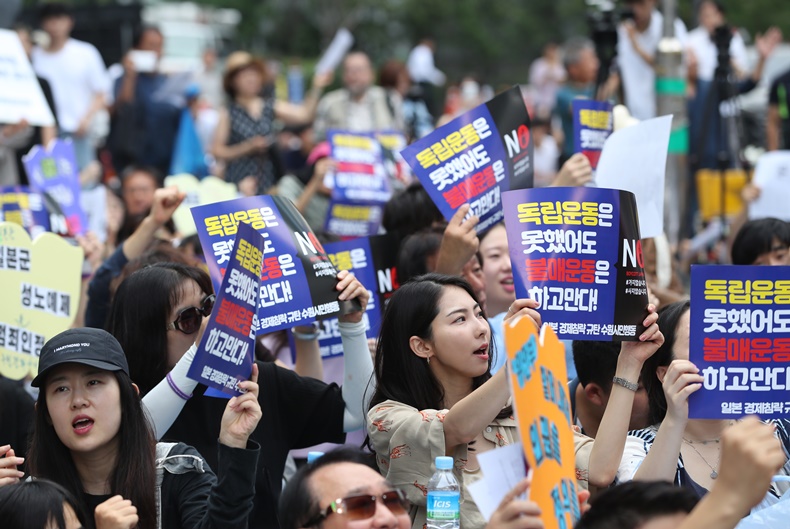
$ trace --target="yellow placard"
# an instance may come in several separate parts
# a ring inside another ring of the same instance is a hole
[[[230,200],[238,197],[238,191],[236,185],[214,176],[208,176],[200,180],[189,174],[179,174],[166,177],[164,182],[166,186],[174,185],[182,192],[186,193],[186,198],[173,215],[173,220],[177,230],[183,238],[198,233],[190,211],[191,207]]]
[[[567,369],[565,361],[565,349],[550,326],[544,325],[540,332],[529,318],[521,318],[504,326],[504,337],[508,357],[509,375],[514,407],[526,459],[533,472],[530,499],[541,507],[542,513],[541,517],[546,529],[569,529],[574,526],[580,515],[577,493],[573,432],[571,426],[571,412],[567,384]]]
[[[2,302],[0,302],[0,374],[12,379],[22,379],[37,372],[39,350],[47,339],[69,328],[73,322],[79,307],[83,256],[82,248],[71,245],[59,236],[52,233],[43,233],[32,242],[26,231],[19,225],[3,221],[0,225],[0,290]]]

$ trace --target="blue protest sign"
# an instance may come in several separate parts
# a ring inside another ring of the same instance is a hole
[[[469,111],[407,147],[401,153],[448,222],[460,206],[469,202],[472,214],[481,218],[476,230],[484,231],[503,219],[501,196],[505,191],[533,187],[533,161],[534,143],[529,132],[530,120],[519,87],[514,87],[487,102]]]
[[[39,234],[49,230],[50,225],[48,213],[41,195],[24,186],[12,186],[10,187],[0,187],[0,222],[4,221],[11,222],[21,225],[29,234],[32,240]]]
[[[312,322],[358,308],[347,302],[338,302],[335,288],[337,272],[310,228],[291,202],[281,197],[264,195],[231,200],[190,208],[192,213],[214,287],[218,289],[222,278],[230,264],[233,242],[239,222],[247,222],[264,237],[263,261],[261,276],[260,298],[256,320],[253,325],[259,335]]]
[[[382,156],[386,172],[394,189],[404,188],[410,184],[413,180],[413,175],[409,166],[403,158],[401,152],[408,144],[407,140],[403,133],[396,131],[377,131],[373,134],[378,141],[382,148]]]
[[[370,293],[370,299],[363,317],[366,327],[367,338],[374,338],[378,336],[380,322],[384,304],[398,286],[396,277],[393,284],[392,272],[396,266],[397,252],[391,249],[397,248],[397,240],[390,234],[373,237],[364,237],[351,240],[325,244],[324,249],[337,271],[347,270],[352,273]],[[321,321],[319,327],[319,349],[323,359],[342,355],[343,352],[337,317]]]
[[[210,318],[187,376],[210,387],[228,394],[239,395],[238,383],[250,378],[254,358],[254,333],[252,328],[259,297],[261,269],[263,260],[264,240],[250,224],[239,222],[234,248],[214,304]]]
[[[65,217],[66,224],[65,231],[52,229],[60,234],[72,236],[84,234],[87,228],[87,221],[86,216],[80,205],[80,186],[78,168],[71,140],[59,140],[54,140],[48,149],[38,145],[33,147],[29,153],[22,159],[32,190],[52,199],[59,207]]]
[[[748,414],[757,414],[763,419],[780,418],[790,416],[790,303],[790,266],[693,266],[691,270],[691,294],[689,351],[690,361],[696,365],[704,379],[703,387],[689,397],[689,417],[705,419],[732,419]]]
[[[358,237],[377,234],[381,223],[384,206],[391,196],[391,191],[382,156],[382,147],[373,134],[365,134],[334,130],[329,130],[327,135],[331,150],[331,157],[335,164],[335,169],[331,176],[332,188],[331,199],[324,228],[326,232],[345,237]]]
[[[613,340],[635,340],[644,330],[641,324],[645,317],[648,300],[634,194],[625,191],[595,188],[573,187],[527,189],[508,192],[503,195],[506,230],[517,298],[530,298],[538,301],[543,322],[549,324],[561,339],[608,341]]]
[[[606,140],[613,130],[612,104],[606,101],[598,101],[586,99],[575,99],[572,103],[574,138],[574,152],[584,154],[590,162],[593,172],[597,168],[603,146]]]

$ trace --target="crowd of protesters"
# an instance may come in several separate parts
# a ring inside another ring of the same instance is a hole
[[[164,187],[164,176],[180,172],[218,176],[236,185],[240,195],[277,194],[291,199],[320,238],[330,201],[324,177],[332,168],[326,131],[398,131],[410,142],[493,97],[493,90],[470,75],[451,85],[435,63],[436,41],[423,38],[404,61],[387,60],[378,72],[363,49],[350,50],[339,67],[339,89],[327,92],[335,73],[317,73],[300,103],[276,97],[268,63],[244,50],[229,54],[218,68],[214,50],[206,50],[203,71],[166,73],[158,69],[166,37],[154,26],[140,27],[124,60],[108,70],[95,46],[71,37],[74,19],[65,4],[45,4],[38,20],[46,40],[34,46],[31,27],[15,26],[57,122],[53,127],[33,127],[24,122],[0,124],[0,184],[26,184],[21,158],[34,145],[70,138],[84,186],[107,185],[106,232],[78,237],[90,270],[83,280],[86,302],[73,328],[50,338],[41,350],[36,378],[22,382],[0,379],[0,526],[27,529],[76,529],[385,527],[420,528],[426,523],[425,490],[437,456],[452,455],[462,487],[462,528],[521,529],[542,527],[541,506],[528,499],[529,478],[510,491],[487,523],[466,489],[481,477],[478,455],[518,440],[505,364],[502,325],[520,317],[542,325],[536,301],[516,298],[506,232],[502,223],[478,235],[466,205],[447,223],[420,183],[400,184],[384,210],[383,229],[399,236],[398,289],[385,306],[378,339],[368,341],[362,316],[370,293],[346,270],[337,275],[338,300],[358,300],[363,310],[340,317],[343,358],[322,362],[313,327],[294,327],[293,352],[284,332],[258,337],[252,378],[239,384],[246,393],[228,400],[213,398],[187,375],[216,298],[197,239],[179,235],[172,216],[186,197],[174,187]],[[643,241],[650,302],[645,309],[644,332],[635,343],[573,341],[568,353],[581,519],[577,528],[701,527],[732,528],[751,511],[775,504],[790,487],[773,476],[790,473],[790,422],[689,420],[688,397],[701,388],[702,375],[689,359],[690,302],[679,249],[658,238]],[[636,119],[656,117],[655,64],[664,22],[654,0],[628,0],[634,19],[620,23],[617,64],[601,65],[593,41],[580,37],[548,45],[530,67],[523,94],[531,114],[536,186],[584,186],[594,179],[588,159],[573,151],[571,101],[580,96],[623,102]],[[699,26],[691,31],[678,19],[674,30],[685,51],[692,138],[721,125],[701,111],[713,83],[717,52],[711,36],[727,19],[719,1],[703,0],[698,6]],[[742,265],[790,265],[790,224],[778,219],[746,220],[742,214],[733,218],[729,262]],[[759,83],[764,63],[782,39],[778,28],[756,37],[757,64],[749,64],[742,35],[733,33],[729,44],[733,73],[743,91]],[[778,150],[788,142],[788,72],[774,80],[767,105],[766,147]],[[199,156],[190,158],[176,147],[186,127],[196,135]],[[700,167],[709,166],[708,145],[688,146]],[[304,450],[322,443],[323,457],[306,463]],[[753,201],[760,189],[749,185],[743,196]],[[609,70],[595,94],[600,67]]]

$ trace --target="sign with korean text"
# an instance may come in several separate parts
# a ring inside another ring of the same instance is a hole
[[[406,138],[403,133],[396,131],[377,131],[373,134],[382,147],[382,155],[384,166],[394,190],[408,186],[413,180],[413,175],[411,169],[402,156],[401,152],[408,144]]]
[[[33,147],[23,159],[23,163],[29,179],[31,189],[53,200],[59,207],[65,219],[66,226],[51,226],[52,231],[59,234],[72,236],[84,234],[87,228],[87,218],[80,204],[80,186],[78,169],[73,146],[70,139],[63,140],[57,139],[45,148],[39,145]]]
[[[238,197],[238,191],[236,185],[231,182],[227,182],[215,176],[207,176],[200,180],[191,174],[179,174],[166,177],[164,181],[165,186],[175,185],[180,191],[186,194],[185,199],[173,214],[173,221],[178,232],[183,238],[196,234],[195,224],[190,211],[191,207],[229,200]]]
[[[787,207],[790,202],[790,150],[767,152],[758,159],[753,178],[751,183],[760,190],[759,196],[748,205],[749,219],[757,219],[771,217],[790,221],[790,208]]]
[[[534,143],[531,138],[529,116],[518,86],[469,111],[407,147],[401,153],[448,222],[460,206],[469,202],[471,207],[470,214],[481,218],[476,230],[483,232],[503,219],[502,194],[509,190],[533,187],[533,161]]]
[[[542,511],[541,518],[546,529],[562,529],[574,527],[580,516],[577,492],[573,431],[571,427],[571,409],[567,384],[567,370],[564,347],[551,327],[544,324],[540,332],[531,319],[522,317],[513,322],[504,323],[504,336],[509,365],[509,378],[515,413],[526,459],[533,472],[529,498],[538,504]]]
[[[347,270],[352,273],[371,294],[364,317],[367,338],[376,338],[378,335],[381,316],[385,303],[398,287],[396,272],[398,241],[391,233],[379,236],[366,237],[326,244],[324,248],[332,263],[338,271]],[[343,349],[338,326],[339,320],[335,317],[321,321],[319,325],[319,348],[322,359],[343,355]]]
[[[538,309],[544,321],[550,325],[561,339],[609,341],[636,340],[644,330],[641,323],[644,319],[648,302],[647,289],[634,195],[625,191],[595,188],[570,187],[529,189],[508,192],[503,195],[506,229],[517,298],[531,298],[539,303]]]
[[[40,349],[49,338],[71,327],[78,310],[81,288],[83,252],[80,247],[70,245],[66,240],[52,233],[42,233],[32,243],[28,234],[21,225],[9,222],[0,222],[0,291],[2,295],[0,306],[0,375],[16,380],[37,374]]]
[[[613,123],[612,104],[606,101],[598,101],[586,99],[575,99],[572,103],[574,138],[574,152],[585,154],[590,162],[593,171],[595,171],[605,142],[613,130]]]
[[[32,192],[27,186],[13,186],[11,187],[0,187],[0,222],[6,221],[21,225],[33,239],[38,235],[50,230],[49,216],[42,197],[39,193]]]
[[[359,237],[378,234],[382,219],[384,206],[391,196],[391,190],[385,169],[381,145],[374,135],[335,130],[329,130],[328,139],[331,149],[331,156],[336,169],[328,176],[331,183],[332,193],[324,229],[329,233],[345,237]]]
[[[359,310],[358,304],[349,306],[349,302],[338,302],[335,288],[337,272],[322,246],[292,203],[283,197],[264,195],[237,199],[195,207],[191,210],[215,290],[219,289],[222,278],[230,264],[234,240],[239,222],[247,222],[263,236],[264,242],[259,308],[253,326],[261,335],[337,315],[344,311]]]
[[[231,395],[240,395],[238,383],[250,378],[255,355],[255,333],[252,327],[257,310],[260,291],[264,244],[264,238],[251,226],[245,222],[239,222],[233,252],[217,295],[210,319],[201,340],[194,360],[188,372],[189,377],[205,385]]]
[[[757,414],[763,419],[790,417],[790,266],[693,266],[691,272],[690,336],[689,341],[690,360],[698,367],[704,379],[702,388],[689,397],[689,418],[720,419],[732,419],[748,414]]]
[[[4,124],[15,124],[26,121],[32,125],[43,126],[55,125],[55,120],[28,58],[16,32],[0,28],[0,115]]]

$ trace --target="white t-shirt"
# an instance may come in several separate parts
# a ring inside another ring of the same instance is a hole
[[[698,27],[688,33],[688,40],[686,44],[695,55],[697,62],[697,79],[704,81],[712,81],[714,77],[714,73],[718,62],[718,54],[717,49],[710,35],[704,27]],[[745,44],[740,34],[735,32],[731,40],[729,50],[731,58],[737,68],[743,72],[748,71],[748,59]]]
[[[556,102],[556,94],[559,87],[566,77],[565,69],[561,63],[550,64],[545,58],[541,57],[533,62],[529,70],[529,79],[530,83],[535,89],[534,104],[542,111],[550,112],[553,108]]]
[[[412,49],[407,60],[407,68],[412,81],[417,82],[427,82],[439,86],[443,85],[446,80],[445,74],[435,67],[433,52],[429,46],[421,44]]]
[[[96,94],[105,94],[109,89],[109,83],[105,66],[97,49],[91,44],[70,38],[60,51],[50,53],[35,47],[32,56],[32,61],[35,72],[50,83],[56,108],[60,129],[65,132],[74,132],[79,126],[80,120],[85,116]]]
[[[553,136],[547,134],[542,140],[540,146],[534,148],[534,158],[533,162],[534,170],[534,187],[545,187],[550,185],[557,172],[557,164],[560,154],[560,150]]]
[[[621,24],[618,28],[618,62],[624,89],[626,105],[632,116],[642,120],[650,119],[656,116],[655,71],[637,52],[632,44],[625,27]],[[636,40],[640,48],[649,55],[655,57],[657,52],[657,48],[663,33],[663,15],[655,9],[651,15],[650,24],[644,32],[636,31]],[[684,46],[687,38],[686,26],[677,18],[675,24],[675,35]]]

